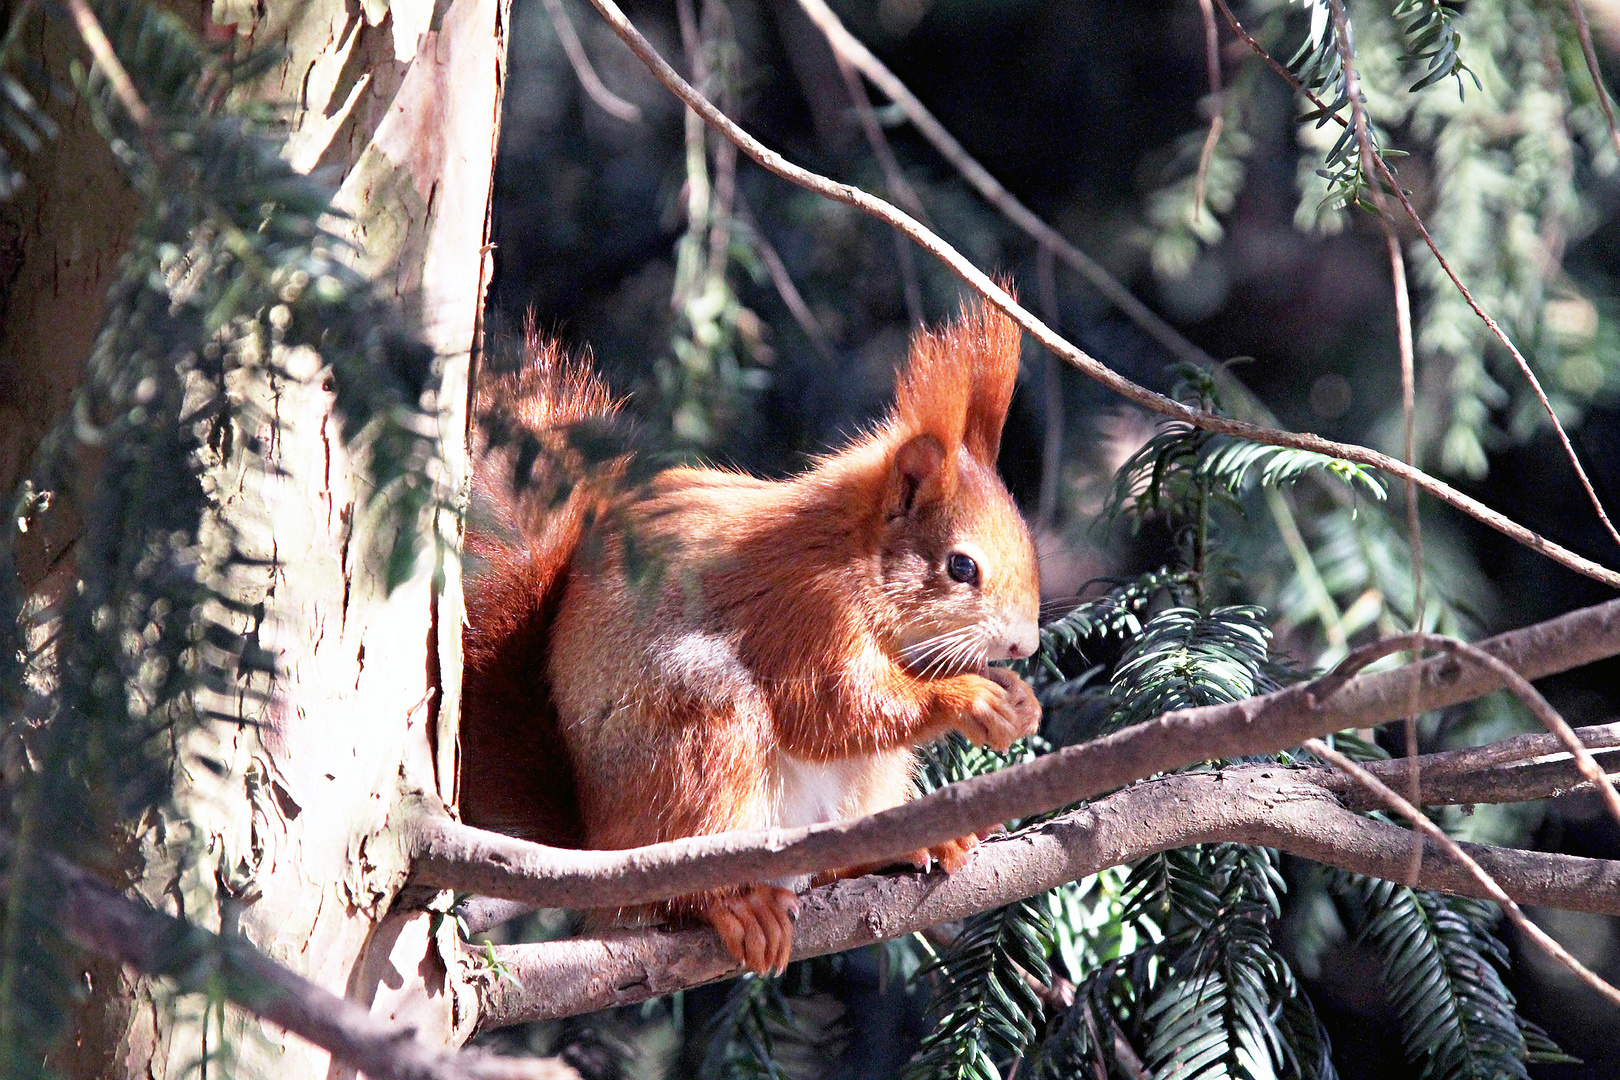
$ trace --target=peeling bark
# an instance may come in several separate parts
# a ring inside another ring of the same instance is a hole
[[[281,658],[282,673],[254,727],[213,724],[179,747],[174,807],[131,839],[133,888],[160,910],[215,928],[233,923],[266,954],[320,987],[368,1008],[373,1017],[408,1025],[430,1046],[460,1045],[476,1019],[476,999],[453,926],[430,910],[392,911],[410,862],[401,834],[404,805],[454,805],[461,604],[453,518],[431,523],[449,545],[390,595],[383,568],[366,557],[378,524],[367,517],[364,465],[341,446],[332,395],[313,378],[245,389],[277,423],[259,434],[272,442],[278,474],[215,470],[221,514],[240,530],[245,554],[275,561],[274,570],[232,579],[233,592],[264,612],[249,628]],[[252,0],[216,0],[208,19],[256,45],[279,44],[286,61],[246,94],[295,105],[287,154],[300,170],[327,166],[343,178],[339,199],[361,266],[400,307],[442,361],[441,424],[449,490],[463,482],[467,379],[491,263],[485,244],[498,124],[508,0]],[[139,208],[110,167],[95,164],[98,140],[87,124],[76,124],[53,154],[53,173],[74,172],[74,184],[37,181],[32,187],[43,232],[25,237],[29,251],[9,300],[0,399],[48,417],[66,397],[56,373],[82,367],[122,242]],[[188,1075],[204,1045],[198,1009],[109,962],[90,970],[92,996],[78,1027],[96,1046],[58,1062],[73,1074],[164,1080]],[[230,1010],[225,1031],[244,1074],[337,1078],[354,1074],[325,1052],[247,1013]],[[9,484],[31,432],[0,408],[0,477]],[[52,229],[72,231],[99,262],[69,260]],[[204,753],[229,767],[224,777],[186,765]],[[77,55],[68,38],[51,55]]]

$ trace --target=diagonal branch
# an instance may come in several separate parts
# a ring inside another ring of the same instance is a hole
[[[885,178],[885,184],[891,196],[919,221],[929,222],[929,218],[915,190],[906,178],[877,118],[861,78],[844,54],[833,49],[833,58],[847,89],[855,114]],[[920,281],[914,257],[906,236],[894,232],[893,237],[900,267],[908,313],[914,326],[920,326],[925,318]]]
[[[273,961],[242,937],[218,935],[117,892],[87,872],[59,857],[46,855],[43,865],[57,891],[56,922],[76,944],[149,975],[222,986],[227,997],[240,1007],[329,1052],[335,1060],[380,1080],[555,1080],[557,1073],[548,1063],[531,1059],[500,1058],[481,1051],[455,1051],[421,1042],[410,1029],[374,1017],[364,1007],[340,997]],[[11,854],[12,840],[0,833],[0,854]]]
[[[66,0],[81,39],[104,74],[119,100],[139,129],[149,135],[154,123],[153,115],[140,96],[130,76],[122,64],[87,0]]]
[[[1350,677],[1343,671],[1266,696],[1225,705],[1184,710],[990,774],[949,785],[928,796],[872,816],[801,828],[715,834],[622,851],[580,851],[550,848],[479,830],[423,812],[409,829],[415,883],[547,906],[586,908],[637,904],[723,885],[819,872],[829,867],[880,862],[984,828],[1092,799],[1148,776],[1210,760],[1273,752],[1342,729],[1375,725],[1405,714],[1414,679],[1423,711],[1470,700],[1503,686],[1503,674],[1490,666],[1444,654],[1404,668]],[[1486,640],[1478,648],[1524,678],[1536,678],[1620,653],[1620,600]],[[1361,649],[1352,663],[1366,663],[1370,654]]]
[[[1337,442],[1311,434],[1284,432],[1216,415],[1187,405],[1128,380],[1060,336],[951,246],[921,224],[886,201],[793,164],[746,133],[675,72],[611,0],[591,0],[612,28],[663,84],[744,153],[767,170],[813,192],[854,207],[899,230],[941,260],[966,283],[1009,316],[1040,343],[1107,388],[1151,410],[1203,429],[1271,445],[1285,446],[1368,465],[1404,480],[1409,478],[1423,490],[1525,546],[1595,580],[1620,589],[1620,573],[1573,553],[1413,466],[1365,447]]]
[[[1400,881],[1406,872],[1415,835],[1408,830],[1360,816],[1338,804],[1319,783],[1328,770],[1249,766],[1217,771],[1186,773],[1142,783],[1025,832],[989,839],[954,876],[936,872],[870,876],[819,888],[801,898],[794,959],[838,952],[932,927],[1020,899],[1152,853],[1195,843],[1223,841],[1265,845],[1367,875]],[[497,948],[495,954],[517,980],[486,988],[479,1023],[485,1029],[628,1004],[736,974],[737,967],[708,930],[640,930],[608,932],[568,941]],[[1620,863],[1479,845],[1461,847],[1519,902],[1620,915]],[[1479,882],[1437,845],[1426,844],[1420,887],[1471,896],[1486,896]]]
[[[841,57],[858,70],[903,111],[912,124],[959,173],[992,205],[1042,247],[1056,253],[1127,317],[1178,359],[1199,364],[1212,364],[1212,358],[1157,315],[1102,266],[1039,217],[1012,194],[960,144],[898,77],[845,28],[834,12],[821,0],[799,0],[802,9],[825,35],[835,55]]]

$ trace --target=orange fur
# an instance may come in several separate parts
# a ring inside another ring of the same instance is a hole
[[[996,452],[1017,372],[1019,332],[1010,320],[981,304],[942,332],[918,335],[889,417],[877,429],[795,478],[773,482],[715,469],[672,468],[627,491],[582,484],[562,507],[596,506],[596,517],[532,523],[551,544],[516,568],[497,559],[473,584],[469,634],[481,657],[495,657],[511,624],[511,591],[534,590],[520,609],[549,622],[520,649],[523,684],[536,691],[529,710],[556,727],[525,738],[560,738],[575,774],[581,836],[589,847],[620,848],[730,829],[801,825],[876,812],[911,797],[915,747],[953,730],[998,747],[1034,730],[1040,711],[1027,685],[987,660],[1027,654],[1035,648],[1038,583],[1034,550],[1023,522],[995,471]],[[714,924],[734,956],[759,971],[781,967],[791,947],[791,881],[684,897],[659,908]],[[468,687],[510,675],[501,658],[475,668],[469,644]],[[976,838],[962,838],[931,853],[949,871],[962,863]],[[970,557],[975,579],[959,579],[953,569]],[[483,724],[469,704],[466,724]]]
[[[464,659],[461,813],[469,823],[544,843],[575,846],[583,842],[571,765],[561,740],[545,672],[551,626],[567,577],[567,567],[602,494],[618,472],[619,462],[595,468],[567,445],[570,426],[612,416],[617,406],[585,362],[567,360],[556,346],[531,331],[528,344],[532,362],[521,372],[482,380],[475,402],[474,474],[464,546],[469,572]],[[523,477],[519,437],[530,438],[539,448]]]

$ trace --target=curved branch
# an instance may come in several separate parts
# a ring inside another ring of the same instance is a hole
[[[1032,761],[958,783],[881,814],[801,828],[713,834],[623,851],[579,851],[547,847],[472,828],[424,811],[407,831],[416,883],[546,906],[589,908],[641,903],[725,884],[818,872],[829,867],[878,862],[1007,821],[1042,813],[1113,791],[1141,778],[1211,760],[1271,752],[1346,728],[1371,726],[1405,714],[1415,680],[1419,708],[1429,710],[1470,700],[1502,687],[1501,675],[1487,667],[1443,655],[1401,668],[1347,678],[1341,673],[1243,702],[1174,712],[1083,745],[1071,746]],[[1531,679],[1620,653],[1620,600],[1485,640],[1478,648]]]
[[[750,158],[769,171],[812,192],[856,208],[904,233],[947,265],[957,275],[1050,350],[1105,387],[1153,411],[1209,431],[1271,445],[1284,446],[1360,463],[1416,484],[1426,492],[1540,554],[1612,587],[1620,588],[1620,573],[1564,548],[1411,465],[1365,447],[1332,441],[1313,434],[1284,432],[1198,410],[1131,381],[1067,341],[1021,305],[1006,291],[936,234],[888,202],[795,165],[750,136],[676,73],[629,21],[612,0],[590,0],[617,34],[667,88]]]
[[[572,24],[562,0],[544,0],[558,40],[582,87],[590,98],[607,113],[626,122],[637,122],[642,118],[639,106],[620,97],[603,84]]]
[[[1177,775],[1139,784],[1027,831],[985,841],[954,876],[936,872],[868,876],[816,889],[802,897],[795,937],[794,959],[851,949],[963,918],[1165,849],[1206,842],[1227,841],[1268,846],[1367,875],[1398,881],[1407,872],[1414,838],[1409,830],[1365,818],[1342,807],[1311,778],[1327,771],[1255,766]],[[652,929],[607,932],[568,941],[495,948],[495,955],[517,980],[487,987],[479,1019],[482,1030],[628,1004],[735,974],[738,969],[711,931]],[[1462,846],[1508,893],[1521,902],[1605,914],[1620,914],[1620,863],[1478,845]],[[1421,887],[1470,896],[1486,895],[1477,880],[1436,845],[1425,843]]]

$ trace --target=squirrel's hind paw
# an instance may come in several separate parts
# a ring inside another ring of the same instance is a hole
[[[799,907],[796,895],[788,889],[769,885],[752,885],[737,892],[710,898],[698,909],[697,914],[714,927],[728,953],[746,967],[760,975],[781,974],[791,958],[794,923],[798,917]]]
[[[980,837],[976,834],[969,834],[913,853],[905,859],[920,870],[927,870],[931,864],[937,866],[948,875],[953,874],[965,864],[971,851],[980,843]]]

